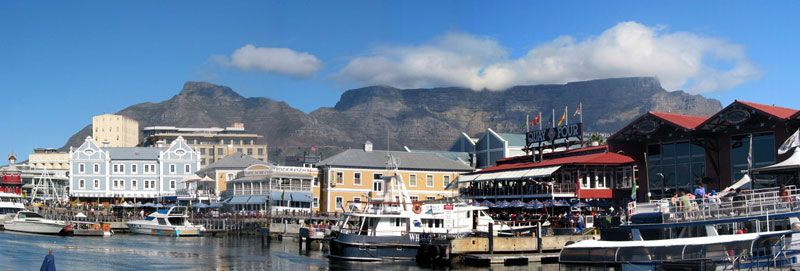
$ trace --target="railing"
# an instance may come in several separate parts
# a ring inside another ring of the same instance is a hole
[[[575,192],[576,184],[574,183],[538,183],[536,184],[516,185],[512,186],[492,187],[463,187],[459,189],[459,193],[463,197],[500,196],[518,196],[544,194],[554,194],[558,193],[569,194]]]
[[[732,195],[727,193],[723,196],[713,196],[691,200],[687,203],[679,199],[674,202],[670,199],[663,199],[643,204],[639,204],[634,208],[633,213],[638,213],[658,211],[662,212],[662,223],[716,220],[726,218],[762,216],[794,212],[800,211],[800,201],[795,197],[800,195],[800,190],[792,186],[788,190],[788,195],[782,196],[778,188],[759,189]]]
[[[314,186],[310,185],[279,185],[277,186],[272,186],[270,191],[270,187],[266,186],[259,188],[254,187],[253,189],[247,188],[238,188],[234,189],[233,195],[246,195],[263,194],[267,194],[273,192],[311,192]]]

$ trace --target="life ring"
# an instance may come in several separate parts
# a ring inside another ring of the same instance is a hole
[[[422,211],[422,203],[418,202],[414,202],[413,205],[412,211],[416,214],[420,214]]]
[[[93,230],[100,230],[101,226],[100,224],[93,224],[92,227]]]
[[[104,232],[110,232],[110,224],[102,224],[102,228]]]

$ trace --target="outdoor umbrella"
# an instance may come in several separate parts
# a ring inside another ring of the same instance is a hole
[[[520,208],[525,206],[525,203],[523,201],[519,200],[514,200],[516,201],[512,201],[511,204],[514,207]]]
[[[211,208],[218,208],[223,207],[223,204],[218,202],[216,203],[214,203],[208,206]]]
[[[537,200],[533,200],[525,204],[525,209],[539,209],[543,208],[543,204],[539,201]]]
[[[505,200],[504,200],[500,202],[499,202],[495,205],[498,205],[495,207],[506,208],[511,206],[510,202],[509,202]]]
[[[154,204],[149,202],[147,204],[146,202],[143,206],[142,204],[142,207],[154,207]]]
[[[585,202],[581,201],[576,201],[570,206],[576,208],[581,208],[589,206],[590,205]]]
[[[568,207],[571,205],[565,200],[558,200],[560,201],[556,201],[555,206],[560,207]]]
[[[483,206],[493,207],[494,205],[495,204],[490,201],[486,200],[484,200],[484,201],[480,203]]]
[[[156,208],[163,208],[164,206],[162,204],[158,203],[156,204],[155,204],[151,207]]]
[[[176,206],[176,205],[171,203],[171,204],[166,205],[165,208],[171,208]]]
[[[192,207],[197,208],[207,208],[209,205],[203,203],[199,203],[197,204],[196,204]]]

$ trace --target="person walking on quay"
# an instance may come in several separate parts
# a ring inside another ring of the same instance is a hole
[[[577,230],[578,234],[583,234],[584,224],[584,218],[582,214],[578,212],[577,217]]]

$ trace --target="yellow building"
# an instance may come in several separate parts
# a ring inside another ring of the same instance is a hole
[[[423,200],[436,199],[445,196],[457,196],[457,191],[444,189],[461,174],[474,171],[471,167],[465,163],[449,159],[436,153],[418,152],[390,152],[397,161],[397,170],[387,170],[387,165],[389,152],[372,150],[372,144],[368,140],[363,149],[350,149],[324,160],[319,163],[321,186],[319,195],[315,194],[314,204],[318,203],[320,212],[343,212],[342,206],[347,206],[347,202],[365,202],[374,192],[383,190],[379,182],[373,182],[381,179],[384,174],[394,175],[399,174],[405,182],[408,193],[412,200]]]
[[[139,145],[139,125],[137,121],[121,115],[105,114],[92,117],[92,138],[99,144],[103,144],[108,141],[109,147],[133,147]]]
[[[196,174],[201,177],[207,176],[216,181],[216,195],[225,196],[223,192],[225,192],[228,186],[227,183],[232,180],[236,179],[238,174],[239,174],[250,166],[261,164],[265,164],[265,162],[239,152],[235,152],[207,166],[200,169]]]

